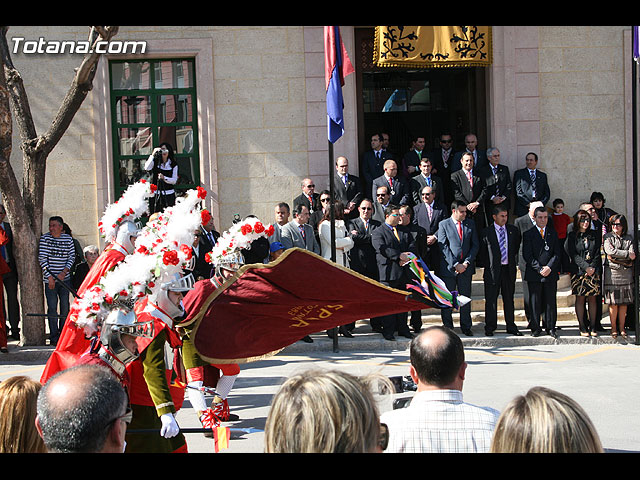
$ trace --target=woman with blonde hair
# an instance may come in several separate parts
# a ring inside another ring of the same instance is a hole
[[[533,387],[525,395],[514,398],[503,411],[497,422],[490,451],[492,453],[603,453],[601,442],[593,424],[586,413],[579,404],[566,395],[544,387]]]
[[[39,435],[35,426],[36,409],[38,393],[42,387],[40,383],[25,376],[14,376],[0,382],[0,453],[47,453],[44,443]]]
[[[386,377],[375,375],[359,377],[335,370],[328,371],[312,370],[291,377],[285,381],[273,399],[265,428],[265,453],[370,453],[379,452],[387,447],[383,442],[387,437],[379,421],[379,412],[371,389],[382,384],[386,388],[393,388]]]

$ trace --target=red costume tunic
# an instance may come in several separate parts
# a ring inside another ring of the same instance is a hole
[[[84,329],[77,326],[75,322],[77,318],[77,297],[71,306],[69,314],[64,325],[56,347],[46,365],[40,380],[43,385],[54,374],[75,364],[80,356],[90,348],[91,340],[85,337]],[[126,250],[114,242],[100,255],[90,270],[77,292],[79,296],[99,282],[108,271],[124,260],[127,254]]]

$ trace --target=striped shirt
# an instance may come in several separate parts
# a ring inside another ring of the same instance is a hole
[[[389,444],[384,453],[484,453],[489,451],[494,429],[500,413],[494,408],[477,406],[462,402],[462,392],[457,390],[430,390],[416,393],[408,407],[386,412],[381,415],[381,423],[386,424],[389,430]]]
[[[56,276],[66,268],[68,269],[64,280],[69,280],[71,276],[70,272],[75,260],[75,249],[72,237],[70,235],[63,233],[58,237],[54,237],[48,232],[41,236],[39,244],[39,252],[38,259],[43,272],[43,280],[47,282],[52,272]]]

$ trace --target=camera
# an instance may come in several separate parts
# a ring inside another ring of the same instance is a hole
[[[396,376],[392,377],[388,377],[394,386],[395,392],[396,394],[408,392],[415,392],[417,389],[417,385],[410,376]],[[393,410],[397,409],[406,408],[410,403],[413,397],[414,396],[403,397],[397,398],[393,400]]]
[[[162,161],[162,154],[163,156],[162,150],[156,150],[153,154],[154,162],[158,163]]]

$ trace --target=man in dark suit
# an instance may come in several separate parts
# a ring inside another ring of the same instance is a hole
[[[425,229],[413,221],[414,211],[410,205],[404,205],[399,208],[400,220],[399,229],[407,231],[412,236],[415,246],[416,253],[420,259],[424,259],[427,253],[427,233]],[[422,310],[411,311],[409,322],[414,332],[420,332],[422,325]]]
[[[320,195],[315,192],[315,184],[309,177],[302,180],[301,187],[302,193],[293,200],[293,209],[295,210],[297,206],[301,204],[306,206],[310,214],[312,214],[316,211],[321,209],[320,200]]]
[[[296,247],[308,250],[319,255],[321,254],[320,247],[317,241],[312,228],[308,223],[309,217],[309,211],[305,204],[300,204],[294,209],[293,218],[294,219],[281,228],[281,242],[285,249]]]
[[[203,251],[203,255],[212,250],[216,243],[220,235],[215,229],[214,221],[212,217],[211,217],[208,222],[200,227],[199,248]]]
[[[502,296],[504,313],[507,332],[517,336],[522,336],[515,323],[514,293],[515,289],[517,257],[521,241],[520,231],[514,225],[508,224],[508,209],[503,205],[496,205],[493,210],[493,222],[483,230],[480,236],[480,255],[484,258],[484,272],[483,276],[485,297],[485,332],[486,336],[492,336],[497,327],[497,305],[498,295]]]
[[[428,186],[432,187],[435,197],[435,202],[442,203],[444,200],[444,184],[441,178],[432,174],[433,164],[428,157],[423,157],[419,164],[419,174],[410,179],[410,188],[412,195],[412,205],[417,205],[422,202],[421,193],[424,187]]]
[[[349,162],[346,157],[341,156],[336,159],[336,170],[334,180],[334,192],[336,200],[340,201],[344,206],[344,216],[345,220],[356,218],[358,215],[358,205],[363,197],[361,181],[358,177],[349,173]]]
[[[477,135],[471,133],[465,136],[465,144],[466,148],[464,151],[456,152],[453,159],[451,172],[453,173],[463,167],[462,166],[461,162],[462,156],[466,153],[471,153],[474,159],[474,164],[476,168],[482,167],[488,163],[486,155],[482,150],[478,149]]]
[[[363,199],[358,208],[359,216],[349,222],[348,227],[351,237],[354,241],[354,245],[348,253],[349,257],[349,265],[351,269],[374,280],[378,281],[379,275],[376,257],[376,253],[371,242],[371,235],[374,230],[381,226],[381,222],[372,219],[373,207],[373,202],[368,199]]]
[[[482,229],[485,225],[484,210],[481,200],[482,188],[482,182],[475,170],[473,156],[469,153],[465,153],[461,158],[462,168],[452,173],[452,183],[455,199],[466,204],[468,209],[467,216],[468,219],[473,219],[478,229]]]
[[[422,189],[421,198],[421,202],[417,204],[414,210],[413,222],[423,228],[426,233],[426,252],[422,258],[430,270],[434,272],[439,268],[440,255],[437,240],[437,233],[440,222],[446,218],[446,211],[443,205],[434,200],[434,193],[432,187],[426,186]]]
[[[207,279],[211,277],[212,265],[206,261],[205,256],[207,252],[203,247],[203,243],[201,242],[202,232],[203,231],[199,230],[194,233],[194,241],[191,249],[194,260],[193,267],[190,271],[187,268],[187,273],[192,273],[196,281],[203,279]]]
[[[424,136],[417,136],[412,139],[412,146],[410,150],[406,152],[402,159],[401,170],[401,175],[409,181],[413,177],[420,173],[419,165],[422,158],[423,158],[428,154],[424,150],[425,144],[425,140]]]
[[[508,166],[500,164],[500,153],[497,148],[493,147],[487,150],[488,165],[476,169],[478,175],[481,179],[482,185],[482,193],[483,205],[486,218],[486,225],[491,225],[493,212],[493,207],[500,205],[505,207],[508,211],[510,207],[510,201],[512,193],[512,185],[510,172]]]
[[[429,157],[432,161],[433,166],[432,173],[442,179],[443,183],[443,199],[442,203],[448,207],[454,199],[452,186],[451,185],[451,165],[456,152],[453,149],[453,140],[450,134],[445,133],[441,135],[439,140],[440,146],[431,153]]]
[[[4,229],[9,240],[8,243],[0,248],[2,255],[11,271],[4,274],[2,278],[6,294],[7,302],[6,309],[4,317],[8,322],[12,332],[8,336],[16,341],[20,339],[19,331],[20,313],[20,308],[18,300],[18,281],[17,268],[14,255],[14,246],[12,229],[9,223],[5,221],[6,211],[3,205],[0,205],[0,228]]]
[[[376,194],[378,187],[385,186],[389,187],[390,197],[390,202],[394,204],[401,205],[408,204],[410,201],[410,194],[409,185],[405,179],[398,175],[398,168],[395,160],[386,160],[384,164],[384,174],[374,179],[372,185],[372,196]]]
[[[561,261],[561,243],[555,231],[547,227],[548,219],[548,213],[544,207],[539,207],[535,209],[534,215],[536,226],[524,233],[522,240],[523,256],[526,263],[524,280],[528,282],[532,319],[532,335],[536,337],[542,334],[540,319],[544,312],[544,321],[545,331],[557,339],[556,327],[557,311],[557,302],[556,298],[557,290],[558,273]]]
[[[466,204],[462,201],[454,200],[451,205],[451,216],[440,222],[438,233],[438,242],[441,258],[438,274],[450,291],[457,291],[462,295],[471,297],[472,278],[475,271],[475,262],[479,247],[479,242],[475,224],[472,220],[466,218],[468,210]],[[472,336],[471,304],[470,302],[460,308],[460,324],[463,335]],[[441,309],[441,315],[444,326],[453,329],[452,308]]]
[[[365,152],[361,164],[365,191],[369,191],[374,179],[384,174],[383,164],[388,159],[393,159],[392,155],[383,150],[383,140],[381,134],[373,134],[371,138],[371,150]]]
[[[392,288],[405,289],[408,279],[408,275],[405,266],[409,260],[409,253],[416,253],[413,239],[409,232],[397,228],[400,222],[399,206],[391,204],[385,210],[385,222],[372,232],[372,244],[375,249],[379,274],[379,281],[383,284]],[[387,340],[395,340],[394,333],[397,329],[399,335],[409,338],[413,337],[409,330],[406,313],[381,316],[383,337]]]
[[[372,218],[376,220],[382,224],[385,220],[385,211],[386,207],[390,204],[390,195],[388,186],[381,186],[377,188],[373,203],[374,208]]]
[[[532,318],[531,309],[529,298],[528,282],[524,280],[525,275],[526,263],[524,259],[522,247],[520,248],[518,256],[518,267],[520,271],[522,281],[524,305],[525,315],[528,322],[528,328],[532,328],[531,323]],[[519,217],[514,221],[514,225],[519,230],[521,238],[523,237],[524,233],[535,226],[535,209],[543,206],[541,202],[532,202],[529,207],[529,211],[524,215]]]
[[[371,235],[373,231],[381,226],[381,222],[372,219],[373,207],[373,202],[369,199],[365,198],[360,203],[358,210],[360,215],[348,223],[348,228],[350,235],[354,242],[354,245],[348,253],[349,257],[349,265],[352,270],[376,281],[379,281],[379,275],[375,249],[372,244]],[[380,318],[371,318],[370,323],[372,330],[381,333],[382,331],[382,323]]]
[[[550,191],[546,174],[537,169],[538,159],[537,154],[531,152],[526,155],[526,167],[518,170],[514,173],[513,186],[515,194],[515,199],[514,214],[518,217],[527,213],[529,204],[535,201],[540,201],[545,205],[550,199]]]

